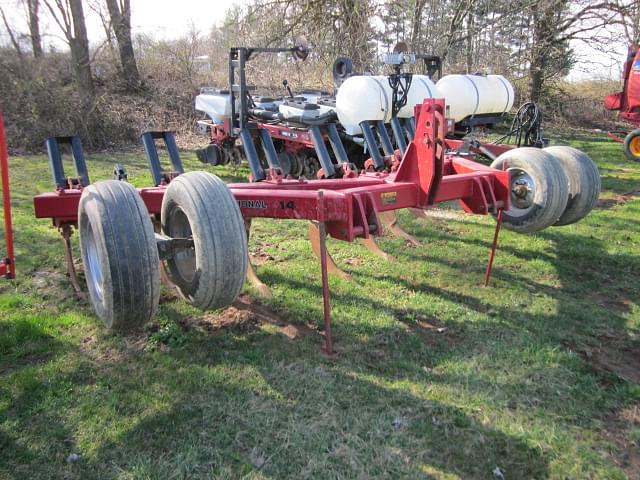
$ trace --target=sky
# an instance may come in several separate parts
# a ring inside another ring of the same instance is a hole
[[[134,31],[150,34],[156,38],[174,38],[179,36],[189,29],[192,24],[201,32],[206,33],[215,25],[221,23],[225,16],[227,10],[234,4],[243,4],[243,1],[231,0],[131,0],[132,12],[132,27]]]
[[[134,34],[143,33],[158,39],[167,39],[176,38],[188,31],[193,24],[199,32],[206,33],[214,26],[222,22],[228,9],[234,5],[243,5],[245,0],[131,0],[132,17],[132,29]],[[61,37],[61,32],[50,16],[43,4],[41,7],[42,25],[41,31],[45,34],[45,44],[52,44],[60,48],[64,48],[64,42]],[[86,6],[93,0],[86,0],[84,4],[85,15],[90,43],[100,43],[104,38],[104,29],[98,15]],[[0,4],[12,23],[17,22],[22,22],[26,31],[21,0],[0,0]],[[6,40],[3,36],[2,41]]]

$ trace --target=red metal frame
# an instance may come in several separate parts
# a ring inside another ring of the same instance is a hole
[[[630,131],[608,131],[607,133],[610,139],[619,143],[624,143],[626,135],[627,136],[629,132]]]
[[[311,137],[308,131],[304,129],[291,127],[281,124],[275,123],[255,122],[258,128],[267,130],[273,139],[284,141],[288,151],[294,152],[302,148],[307,148],[314,149],[315,147]],[[229,120],[224,120],[223,124],[216,124],[209,120],[201,120],[198,123],[208,128],[211,142],[221,145],[227,142],[228,144],[236,141],[229,133],[231,129]]]
[[[2,185],[4,220],[6,248],[6,257],[0,260],[0,276],[7,278],[15,278],[16,271],[15,266],[14,241],[13,237],[12,214],[10,200],[9,169],[8,158],[8,150],[5,133],[3,116],[0,111],[0,168],[2,180]]]

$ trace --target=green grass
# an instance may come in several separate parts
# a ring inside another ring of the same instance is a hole
[[[0,283],[0,478],[367,478],[371,477],[451,479],[492,478],[498,466],[507,478],[608,479],[632,477],[634,472],[623,464],[625,455],[637,455],[640,426],[616,420],[640,404],[640,387],[622,371],[637,359],[640,318],[640,199],[640,166],[624,160],[621,147],[602,136],[583,135],[569,142],[591,154],[602,170],[603,190],[601,206],[581,223],[526,236],[503,231],[491,289],[480,288],[494,226],[491,217],[456,216],[422,221],[400,211],[400,224],[424,243],[413,249],[397,238],[384,236],[379,245],[398,259],[396,263],[382,261],[357,244],[328,241],[334,259],[354,277],[352,282],[331,278],[336,357],[328,358],[320,352],[321,336],[313,330],[322,320],[319,266],[305,237],[306,224],[294,222],[256,221],[249,250],[269,258],[257,271],[275,294],[266,304],[306,334],[291,341],[278,326],[267,323],[220,330],[194,327],[203,314],[165,293],[158,316],[144,333],[128,337],[110,335],[99,325],[88,306],[76,302],[64,272],[62,242],[47,220],[33,220],[31,196],[51,189],[45,156],[11,158],[17,251],[18,280]],[[89,170],[93,180],[110,177],[115,162],[127,165],[132,183],[141,187],[151,181],[141,152],[117,155],[90,155]],[[186,168],[201,169],[191,153],[183,153]],[[235,176],[229,168],[214,170],[229,181]],[[66,462],[71,452],[81,456],[76,463]]]

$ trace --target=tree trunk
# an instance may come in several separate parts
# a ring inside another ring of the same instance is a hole
[[[91,100],[94,95],[94,88],[91,69],[88,40],[86,27],[82,4],[82,0],[69,0],[69,4],[73,26],[74,35],[69,41],[75,73],[82,96],[85,101]]]
[[[33,54],[35,58],[41,58],[43,55],[42,40],[39,25],[39,8],[40,4],[39,0],[27,0],[28,16],[28,21]]]
[[[539,102],[541,96],[544,83],[544,60],[539,56],[535,56],[531,59],[529,73],[529,100],[533,102]]]
[[[467,28],[466,51],[466,70],[468,74],[472,73],[472,70],[474,66],[474,51],[473,47],[474,35],[474,11],[470,10],[467,16]]]
[[[411,47],[412,51],[417,51],[418,48],[421,47],[420,42],[421,31],[422,21],[422,15],[426,0],[415,0],[412,22]]]
[[[130,0],[123,0],[122,5],[119,5],[117,0],[106,0],[107,5],[111,19],[112,26],[117,40],[123,77],[127,85],[131,89],[139,88],[140,83],[140,77],[135,58],[131,35],[131,19]]]

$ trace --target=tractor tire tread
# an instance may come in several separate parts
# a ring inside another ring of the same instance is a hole
[[[158,305],[160,293],[159,261],[154,232],[150,217],[145,205],[135,188],[126,182],[109,180],[95,183],[85,188],[81,197],[78,214],[82,257],[84,266],[88,264],[87,251],[83,244],[89,221],[93,231],[97,254],[104,280],[102,284],[103,298],[101,303],[94,293],[89,287],[89,296],[95,311],[109,329],[122,332],[138,329],[154,316]]]
[[[189,287],[176,276],[176,270],[168,260],[167,270],[182,296],[195,306],[202,309],[215,309],[227,306],[237,298],[243,286],[246,274],[248,258],[246,233],[243,218],[233,195],[226,185],[215,175],[205,172],[191,172],[179,176],[171,182],[164,196],[161,215],[163,230],[168,235],[170,231],[168,223],[170,216],[170,209],[180,207],[185,214],[189,222],[196,252],[196,268],[199,275]]]
[[[575,148],[567,146],[554,146],[543,149],[548,153],[552,154],[560,163],[568,180],[568,201],[565,210],[554,226],[562,226],[572,224],[580,220],[590,213],[597,203],[601,189],[601,181],[598,169],[592,159],[585,153]]]

